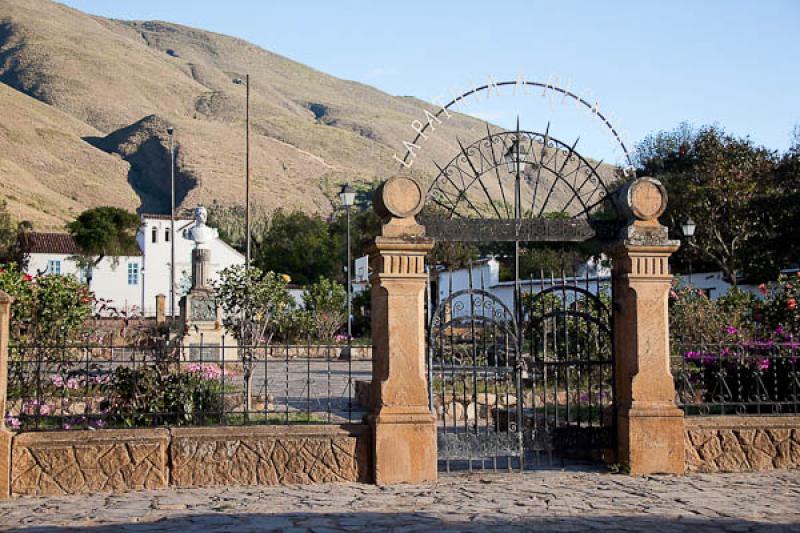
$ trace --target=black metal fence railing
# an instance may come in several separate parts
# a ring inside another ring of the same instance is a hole
[[[357,381],[371,379],[371,358],[349,356],[348,346],[308,344],[239,346],[224,340],[221,344],[199,343],[190,345],[161,343],[151,346],[123,346],[112,343],[98,344],[11,345],[10,350],[6,425],[18,431],[117,428],[192,425],[294,424],[337,424],[361,421],[366,409],[355,395]]]
[[[688,344],[674,343],[672,350],[672,373],[675,380],[677,403],[689,415],[737,414],[742,415],[750,414],[773,415],[800,413],[800,343],[790,339],[785,342],[762,341],[744,342],[732,344]]]

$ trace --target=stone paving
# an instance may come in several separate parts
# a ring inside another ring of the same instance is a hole
[[[123,494],[51,498],[21,498],[0,503],[0,530],[17,531],[159,532],[164,531],[303,531],[326,532],[347,530],[380,531],[635,531],[800,531],[800,471],[776,471],[770,473],[635,477],[585,470],[552,470],[510,474],[444,474],[436,486],[411,485],[384,487],[362,484],[340,484],[294,487],[242,487],[238,488],[146,491]]]

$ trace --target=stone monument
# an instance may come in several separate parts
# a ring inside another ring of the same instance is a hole
[[[234,340],[232,336],[225,337],[224,344],[225,348],[224,353],[222,348],[225,331],[222,325],[221,309],[217,304],[214,290],[209,283],[211,267],[211,251],[208,244],[218,237],[218,231],[206,225],[208,211],[202,206],[195,208],[195,224],[184,232],[184,237],[194,241],[195,247],[192,251],[192,281],[191,290],[180,300],[180,313],[184,336],[183,343],[189,350],[187,355],[192,360],[221,360],[225,357],[234,358],[236,353]]]
[[[668,473],[682,473],[685,467],[683,411],[676,406],[674,383],[669,363],[668,298],[672,280],[667,259],[678,249],[679,242],[670,240],[666,228],[657,221],[667,207],[667,194],[661,183],[652,178],[644,177],[631,182],[620,190],[616,199],[629,220],[612,252],[613,259],[615,371],[618,444],[618,461],[633,474]]]
[[[383,219],[382,229],[370,252],[372,295],[373,371],[370,395],[371,413],[367,418],[372,429],[374,458],[374,481],[379,484],[430,482],[437,480],[437,437],[435,419],[429,408],[425,368],[424,293],[426,284],[425,257],[433,245],[433,240],[425,236],[425,228],[414,219],[424,204],[424,191],[415,179],[396,175],[383,183],[374,195],[375,210]]]

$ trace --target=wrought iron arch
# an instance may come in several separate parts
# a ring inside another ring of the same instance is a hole
[[[527,91],[527,87],[534,87],[560,94],[564,98],[569,98],[593,113],[609,131],[622,151],[628,164],[627,169],[635,173],[635,168],[632,162],[632,158],[619,132],[606,115],[601,112],[597,102],[592,103],[573,92],[549,82],[547,83],[518,79],[517,80],[496,82],[492,80],[487,84],[473,88],[454,98],[432,114],[439,120],[442,115],[449,116],[449,109],[466,98],[484,92],[491,94],[492,90],[498,91],[499,87],[508,86],[523,86]],[[420,139],[425,137],[426,130],[432,125],[429,120],[419,131],[410,145],[415,147]],[[412,154],[410,147],[402,160],[402,164],[407,163]]]
[[[617,207],[611,199],[617,182],[598,173],[603,161],[594,164],[575,150],[577,142],[570,145],[550,135],[548,126],[544,133],[519,130],[493,133],[487,128],[487,136],[466,145],[459,142],[460,151],[444,167],[437,164],[438,172],[427,192],[428,208],[422,217],[430,235],[440,240],[453,241],[581,241],[596,237],[603,239],[613,238],[619,225]]]
[[[461,364],[503,366],[509,364],[518,342],[518,330],[516,317],[510,308],[496,296],[487,290],[470,288],[455,291],[439,304],[430,319],[428,345],[438,355],[434,364],[445,365]],[[463,342],[468,343],[461,346],[465,353],[459,353],[459,347]],[[502,346],[496,346],[499,338]]]

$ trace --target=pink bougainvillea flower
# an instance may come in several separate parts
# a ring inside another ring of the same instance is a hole
[[[760,283],[762,284],[758,285],[758,289],[761,293],[763,295],[767,295],[768,291],[766,286],[764,283]]]
[[[32,276],[28,274],[24,274],[22,278],[24,282],[29,282],[33,280],[33,278]]]
[[[15,430],[20,429],[21,425],[21,423],[18,417],[11,416],[7,416],[5,419],[6,424]]]
[[[729,335],[735,335],[738,333],[738,329],[737,328],[732,326],[727,326],[725,332]]]
[[[787,301],[786,305],[789,310],[795,310],[797,307],[797,302],[795,298],[791,298]]]

